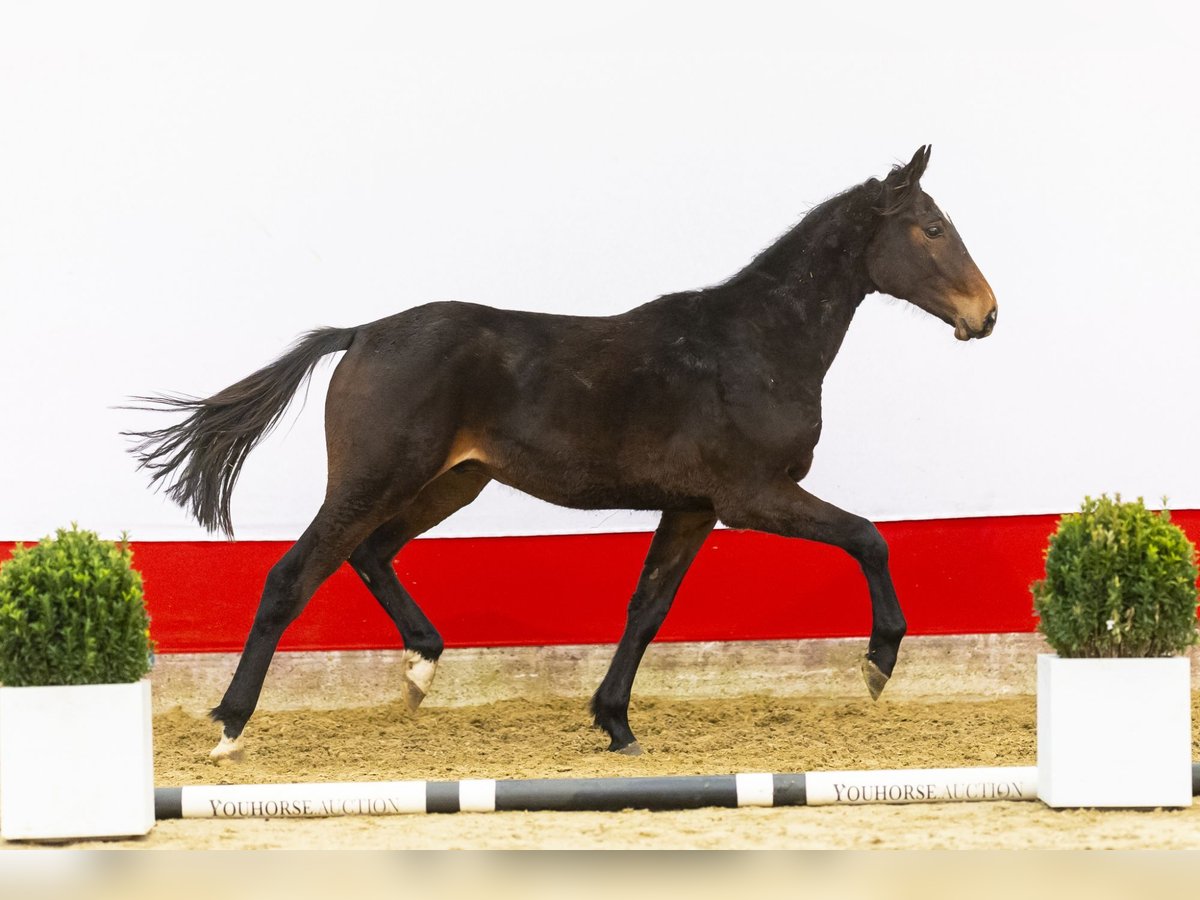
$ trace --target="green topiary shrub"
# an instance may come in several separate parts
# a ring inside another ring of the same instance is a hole
[[[126,683],[140,680],[151,667],[153,648],[143,596],[141,575],[131,567],[132,552],[124,535],[119,543],[101,540],[94,532],[80,530],[73,524],[71,530],[59,529],[54,540],[48,537],[31,547],[17,545],[10,559],[0,566],[0,684],[11,687],[45,685]]]
[[[1196,550],[1180,527],[1171,524],[1168,510],[1159,514],[1146,509],[1142,500],[1124,503],[1117,497],[1086,498],[1079,513],[1064,516],[1045,553],[1046,578],[1031,585],[1040,630],[1059,657],[1155,657],[1181,654],[1197,640],[1197,579]]]

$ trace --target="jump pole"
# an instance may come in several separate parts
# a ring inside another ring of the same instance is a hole
[[[1037,800],[1037,767],[990,767],[829,772],[790,774],[743,773],[734,775],[564,779],[360,782],[168,787],[155,789],[155,819],[192,818],[275,818],[503,811],[556,811],[679,810],[707,807],[764,807],[1021,800]],[[1192,764],[1192,793],[1200,796],[1200,764]]]

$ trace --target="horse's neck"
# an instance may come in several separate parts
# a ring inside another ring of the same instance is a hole
[[[809,284],[801,285],[789,296],[795,323],[795,334],[813,357],[820,360],[822,372],[828,369],[842,344],[854,315],[867,293],[866,288],[851,278],[833,278],[822,285]]]
[[[800,362],[807,373],[817,371],[822,377],[839,350],[855,313],[867,293],[873,290],[860,253],[838,245],[820,242],[785,257],[781,254],[775,258],[760,257],[759,264],[748,268],[724,286],[729,310],[749,326],[748,333],[762,334],[758,352]]]

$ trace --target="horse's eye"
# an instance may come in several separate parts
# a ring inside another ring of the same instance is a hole
[[[944,231],[941,225],[932,225],[925,228],[926,235],[931,238],[936,238],[943,235]]]

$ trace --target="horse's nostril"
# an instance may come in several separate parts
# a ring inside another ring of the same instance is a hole
[[[993,327],[996,323],[997,319],[997,310],[993,309],[987,316],[985,319],[985,325],[989,327]]]

